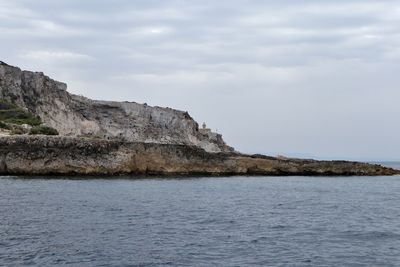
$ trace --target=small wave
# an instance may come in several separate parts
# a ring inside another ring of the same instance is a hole
[[[362,231],[344,231],[339,235],[340,237],[351,238],[362,240],[367,240],[386,239],[396,239],[396,240],[400,238],[400,234],[392,232],[372,231],[360,232]]]

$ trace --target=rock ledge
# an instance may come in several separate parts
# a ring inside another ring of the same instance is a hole
[[[378,165],[343,161],[325,161],[290,159],[281,159],[257,155],[251,156],[233,152],[210,153],[196,146],[173,144],[163,144],[136,142],[130,142],[73,137],[53,136],[11,136],[7,137],[0,137],[0,175],[120,175],[124,174],[147,175],[266,175],[274,176],[287,175],[329,176],[378,176],[400,174],[400,171]]]

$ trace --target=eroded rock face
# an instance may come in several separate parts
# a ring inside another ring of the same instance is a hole
[[[389,175],[400,174],[400,171],[376,165],[362,163],[339,161],[323,161],[288,159],[281,159],[257,155],[249,156],[231,152],[221,153],[209,153],[195,146],[171,144],[162,144],[98,140],[85,138],[54,136],[12,136],[8,137],[0,137],[0,174],[39,174],[43,175],[54,174],[107,175],[123,174],[162,175],[311,175],[362,175],[366,176]]]
[[[187,112],[180,111],[169,108],[156,107],[130,102],[97,101],[68,93],[66,84],[51,79],[40,72],[21,71],[21,69],[0,62],[0,98],[4,99],[16,104],[41,118],[45,124],[58,130],[60,135],[71,136],[87,136],[133,142],[159,143],[166,144],[182,144],[198,146],[209,152],[223,152],[234,151],[231,147],[227,146],[220,135],[211,136],[200,132],[198,125]]]

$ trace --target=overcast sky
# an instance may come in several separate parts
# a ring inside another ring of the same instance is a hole
[[[116,0],[112,1],[98,0],[0,0],[0,60],[25,69],[44,72],[51,77],[68,83],[68,91],[97,99],[131,101],[186,110],[200,123],[204,121],[223,135],[227,143],[244,152],[347,159],[400,159],[400,1],[338,0],[334,1],[280,0],[188,0]]]

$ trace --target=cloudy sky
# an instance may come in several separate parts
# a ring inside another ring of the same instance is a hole
[[[200,123],[204,121],[223,135],[227,143],[244,152],[327,158],[364,159],[400,159],[400,1],[380,0],[317,0],[190,0],[116,0],[112,1],[100,0],[0,0],[0,60],[29,70],[42,71],[55,79],[67,82],[70,92],[98,99],[125,100],[186,110]]]

